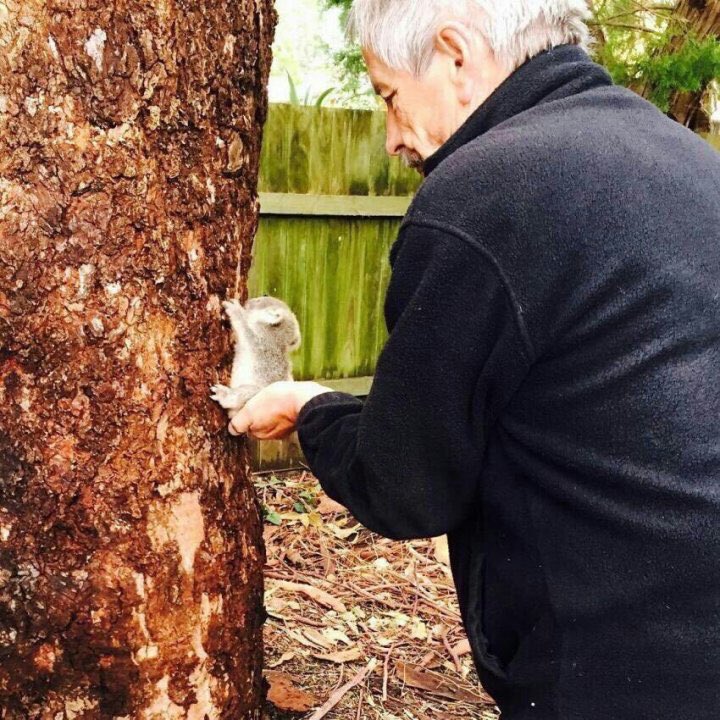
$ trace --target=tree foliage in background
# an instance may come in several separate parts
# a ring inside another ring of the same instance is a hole
[[[346,47],[335,55],[335,59],[341,71],[342,83],[341,92],[349,102],[349,104],[355,106],[368,104],[368,100],[373,94],[371,89],[365,78],[365,63],[359,48],[349,43]],[[342,11],[340,17],[343,27],[345,27],[352,0],[323,0],[325,7],[329,9],[339,7]]]
[[[709,123],[709,96],[715,83],[720,77],[720,0],[591,0],[592,18],[589,23],[593,38],[591,52],[597,60],[608,68],[616,82],[629,87],[653,102],[662,110],[683,124],[695,130],[706,130]],[[348,98],[368,93],[367,85],[363,83],[364,63],[358,48],[349,46],[335,56],[343,71],[344,91]],[[344,23],[353,0],[324,0],[326,7],[341,7],[341,17]]]
[[[694,130],[707,130],[709,126],[709,97],[714,83],[720,76],[720,0],[662,0],[658,2],[631,0],[594,0],[591,27],[594,41],[593,52],[597,60],[608,68],[616,82],[631,88],[654,103],[671,117]]]

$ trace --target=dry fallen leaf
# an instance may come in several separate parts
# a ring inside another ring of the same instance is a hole
[[[350,528],[342,528],[333,523],[328,523],[326,526],[338,540],[347,540],[350,536],[358,534],[362,529],[362,526],[358,524]]]
[[[446,566],[450,567],[450,560],[447,536],[440,537],[433,538],[434,554],[436,561]]]
[[[411,627],[411,638],[415,639],[424,640],[428,639],[428,633],[426,624],[419,618],[415,617],[413,620]]]
[[[355,647],[350,649],[327,654],[313,654],[313,657],[322,660],[339,664],[357,661],[363,658],[364,654],[361,648]]]
[[[346,513],[347,511],[344,506],[328,497],[329,496],[322,494],[315,511],[321,515],[327,515],[339,513]]]
[[[322,635],[329,641],[335,644],[341,642],[348,646],[352,646],[353,643],[344,632],[336,628],[330,627],[322,629]]]
[[[267,612],[272,615],[282,618],[281,613],[288,608],[288,602],[280,598],[274,597],[266,597],[265,602],[265,607]]]
[[[273,662],[269,662],[267,666],[269,668],[275,668],[295,658],[295,652],[286,652],[277,660]]]
[[[313,628],[306,628],[302,630],[302,634],[310,641],[322,649],[332,649],[336,644],[326,637],[324,631],[323,633]]]
[[[417,665],[396,661],[395,666],[400,680],[412,687],[424,690],[436,695],[458,701],[472,703],[483,703],[487,701],[481,694],[465,683],[460,683],[438,673],[430,671]]]
[[[291,676],[277,671],[266,671],[264,675],[269,684],[268,699],[277,709],[295,712],[306,712],[319,704],[318,698],[312,694],[297,687],[297,680]]]
[[[289,549],[286,554],[286,557],[291,564],[298,566],[303,566],[307,563],[302,556],[296,551],[292,549]]]
[[[306,637],[301,631],[292,629],[286,625],[284,629],[285,634],[297,643],[310,648],[316,652],[320,646],[320,649],[328,649],[323,645],[319,645]]]
[[[421,668],[434,669],[438,668],[443,666],[443,660],[434,650],[430,650],[423,658],[419,664]]]
[[[345,605],[328,593],[313,586],[304,584],[273,580],[268,584],[275,588],[302,593],[324,606],[332,609],[340,613],[344,613],[348,610]]]
[[[458,658],[471,653],[471,647],[469,642],[466,638],[457,643],[453,648],[453,652]]]

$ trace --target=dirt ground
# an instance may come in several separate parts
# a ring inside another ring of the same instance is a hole
[[[359,526],[346,511],[323,494],[316,480],[308,472],[256,476],[255,482],[266,512],[265,538],[267,543],[266,608],[269,616],[265,628],[266,667],[269,695],[266,711],[267,720],[354,720],[496,720],[499,713],[479,685],[460,620],[444,540],[397,542],[384,539]]]

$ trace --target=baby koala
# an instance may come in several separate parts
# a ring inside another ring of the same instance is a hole
[[[301,340],[300,328],[296,316],[284,302],[272,297],[260,297],[248,300],[243,307],[237,300],[223,302],[223,306],[230,320],[235,337],[235,350],[230,387],[218,384],[212,387],[212,398],[226,410],[231,420],[255,394],[265,387],[275,382],[292,380],[292,367],[289,354],[300,346]]]

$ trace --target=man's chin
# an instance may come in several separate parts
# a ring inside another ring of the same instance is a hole
[[[401,153],[402,160],[406,166],[415,170],[421,174],[424,174],[424,160],[418,153],[406,151]]]

